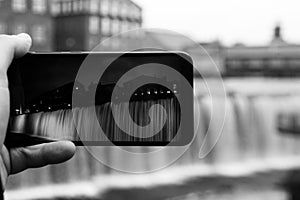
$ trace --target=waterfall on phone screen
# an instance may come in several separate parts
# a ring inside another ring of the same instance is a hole
[[[130,141],[134,142],[136,138],[132,137],[128,134],[124,134],[115,122],[114,116],[112,114],[111,110],[117,113],[116,118],[121,124],[125,124],[128,131],[133,135],[141,135],[145,137],[150,135],[158,127],[163,127],[162,134],[150,138],[146,138],[147,141],[170,141],[173,139],[180,124],[180,113],[178,103],[172,98],[163,99],[142,101],[138,101],[115,103],[105,103],[105,104],[93,107],[79,107],[72,109],[60,110],[49,112],[42,112],[20,115],[14,117],[11,123],[11,131],[18,133],[22,133],[54,139],[60,139],[76,141],[106,141],[109,139],[112,141]],[[150,129],[141,129],[142,126],[134,127],[132,123],[136,122],[139,124],[148,124],[151,118],[154,122],[154,127],[150,127]],[[166,112],[168,117],[164,128],[163,114],[163,108]],[[129,120],[129,116],[125,116],[125,110],[127,106],[133,120]],[[150,109],[151,106],[156,104],[162,105]],[[93,117],[93,112],[96,112],[97,117]],[[99,123],[104,126],[100,127]]]

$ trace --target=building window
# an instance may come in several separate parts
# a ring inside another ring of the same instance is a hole
[[[136,19],[140,19],[141,17],[141,10],[138,8],[136,8]]]
[[[282,59],[271,59],[269,62],[269,67],[272,68],[280,68],[285,65],[284,64],[284,63]]]
[[[102,15],[107,15],[109,12],[109,1],[107,0],[102,0],[100,6],[100,10]]]
[[[130,9],[131,13],[130,11],[129,17],[135,19],[139,19],[141,14],[141,13],[140,9],[136,6],[135,5],[131,5],[129,9]]]
[[[256,59],[258,60],[254,59],[252,60],[250,60],[249,64],[249,68],[254,69],[258,69],[262,68],[263,64],[263,60]]]
[[[74,13],[77,13],[79,10],[79,1],[75,0],[76,1],[72,1],[73,5],[73,9],[72,7]]]
[[[112,26],[112,34],[115,34],[119,33],[120,29],[120,25],[119,20],[115,19],[114,21],[113,19]]]
[[[240,60],[231,59],[227,60],[227,67],[230,69],[240,69],[242,66],[242,61]]]
[[[126,18],[128,13],[127,14],[128,10],[127,12],[128,8],[127,10],[128,7],[126,3],[122,3],[121,5],[120,3],[120,15],[124,18]]]
[[[132,18],[136,19],[137,18],[139,14],[137,13],[139,13],[139,9],[135,6],[132,6]]]
[[[99,33],[99,17],[93,16],[89,18],[89,31],[91,34],[95,34]]]
[[[86,11],[89,11],[90,6],[89,1],[85,0],[83,2],[83,7],[85,8],[82,8]]]
[[[70,13],[72,12],[72,1],[69,1],[67,4],[67,12]]]
[[[134,9],[135,7],[131,5],[128,5],[128,9],[131,11],[128,13],[128,17],[131,18],[133,17],[134,13]]]
[[[79,0],[78,3],[79,11],[83,11],[84,7],[84,5],[83,0]]]
[[[23,24],[18,24],[14,27],[13,34],[18,34],[26,32],[26,26]]]
[[[101,23],[102,34],[104,35],[108,35],[110,32],[110,19],[108,18],[102,18]]]
[[[66,13],[67,11],[67,2],[61,2],[62,4],[62,13]]]
[[[136,8],[133,4],[130,9],[131,11],[131,16],[129,17],[134,18],[135,18],[136,14]]]
[[[112,2],[111,9],[111,13],[113,16],[117,16],[119,13],[118,14],[119,10],[119,2],[116,0],[115,0]]]
[[[46,0],[32,0],[32,8],[33,12],[38,13],[45,13],[47,8],[46,5]]]
[[[33,42],[37,44],[41,44],[45,43],[46,39],[46,28],[44,26],[40,25],[35,25],[34,27],[33,25],[32,32]]]
[[[90,12],[93,13],[97,13],[98,11],[99,6],[98,3],[100,1],[96,0],[90,0]]]
[[[51,3],[51,8],[50,6],[51,12],[53,15],[57,15],[61,13],[60,12],[61,4],[58,2],[55,2]]]
[[[6,32],[6,28],[7,28],[5,23],[1,22],[0,23],[0,34],[5,34]]]
[[[289,67],[292,68],[299,68],[300,66],[300,59],[289,59],[288,62]]]
[[[72,2],[70,1],[65,1],[63,2],[62,3],[62,13],[66,14],[67,13],[71,13],[72,9]]]
[[[26,0],[12,0],[12,9],[17,12],[25,12],[26,10]]]

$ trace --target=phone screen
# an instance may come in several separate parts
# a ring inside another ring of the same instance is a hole
[[[70,140],[79,145],[102,145],[135,146],[186,145],[191,141],[193,135],[193,66],[190,58],[186,54],[175,52],[132,52],[130,53],[30,53],[21,58],[14,60],[8,72],[11,105],[11,114],[8,132],[9,138],[13,135],[43,138],[50,140]],[[190,85],[189,89],[183,86],[186,82]]]

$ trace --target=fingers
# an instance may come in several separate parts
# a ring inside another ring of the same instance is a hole
[[[24,56],[30,49],[32,44],[32,40],[30,36],[29,35],[25,33],[22,33],[12,37],[16,37],[16,43],[14,57],[17,58]]]
[[[31,44],[31,39],[29,35],[25,34],[20,34],[16,36],[0,35],[0,147],[1,149],[4,140],[9,116],[9,99],[8,82],[6,73],[9,66],[13,58],[21,56],[27,53],[30,48]]]
[[[75,146],[72,142],[66,141],[58,141],[60,142],[55,142],[42,144],[33,146],[13,149],[10,150],[11,165],[10,166],[10,174],[14,174],[22,171],[28,168],[33,168],[42,167],[49,164],[55,164],[63,162],[69,159],[74,155],[75,151]]]
[[[24,33],[20,33],[22,34],[9,36],[7,35],[0,35],[0,72],[6,72],[11,62],[14,57],[20,57],[26,54],[29,50],[31,46],[32,42],[32,41],[29,35]]]

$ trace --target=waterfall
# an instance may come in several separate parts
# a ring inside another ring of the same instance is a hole
[[[127,130],[133,135],[149,136],[151,132],[156,132],[157,127],[163,127],[162,132],[150,138],[146,138],[142,141],[163,141],[170,142],[175,136],[180,123],[180,110],[176,98],[168,98],[166,99],[140,101],[136,101],[116,103],[107,103],[93,107],[77,107],[73,109],[60,110],[49,112],[41,112],[14,116],[11,121],[10,129],[12,132],[29,134],[35,136],[47,137],[51,139],[62,139],[66,140],[79,141],[79,137],[83,141],[107,141],[107,137],[112,141],[130,141],[134,141],[138,139],[123,133],[114,120],[118,120],[121,124],[125,124]],[[147,125],[150,118],[154,120],[154,126],[149,129],[143,129],[139,127],[134,127],[133,122],[142,125]],[[124,112],[126,107],[129,108],[132,120],[130,121],[128,116],[125,116]],[[164,108],[168,117],[164,127],[163,112]],[[162,106],[162,107],[155,106],[154,109],[150,109],[151,106],[158,104]],[[117,119],[114,119],[112,112],[117,113],[116,115]],[[101,128],[106,135],[102,134]]]
[[[226,106],[226,116],[223,129],[219,139],[213,150],[203,159],[199,159],[198,154],[204,137],[208,133],[208,142],[213,143],[211,135],[216,134],[215,121],[210,122],[211,109],[210,96],[206,94],[196,94],[194,100],[198,102],[200,107],[199,127],[197,136],[189,148],[184,154],[173,166],[198,165],[208,165],[215,169],[219,169],[224,172],[235,173],[251,171],[261,169],[286,168],[292,167],[300,158],[300,138],[293,135],[281,133],[278,129],[278,115],[283,112],[300,112],[300,95],[290,88],[291,83],[287,84],[278,80],[274,80],[278,85],[282,84],[282,88],[274,89],[272,81],[268,83],[262,82],[258,83],[252,80],[254,85],[263,85],[266,91],[273,91],[272,95],[261,90],[262,86],[249,90],[245,82],[237,80],[235,84],[236,88],[232,87],[233,83],[226,82],[226,88],[234,91],[228,95]],[[116,171],[105,166],[96,160],[82,147],[78,147],[76,154],[70,161],[62,164],[26,171],[11,177],[9,183],[9,189],[15,189],[20,187],[54,183],[69,182],[86,179],[99,175],[117,173]],[[70,133],[74,134],[75,130],[71,118],[71,110],[64,110],[47,113],[36,113],[29,116],[23,115],[18,116],[12,123],[16,131],[31,130],[36,134],[41,133],[45,135],[60,133],[65,138],[75,138]],[[117,153],[113,148],[94,147],[90,149],[95,152],[105,151],[108,159],[126,166],[134,168],[133,164],[148,170],[155,163],[162,162],[169,156],[164,154],[156,160],[128,160]],[[76,120],[80,122],[82,131],[97,132],[93,124],[98,121],[87,120],[91,110],[78,108]],[[147,102],[140,102],[130,107],[137,120],[147,120],[146,117],[142,119],[137,111],[145,112],[151,103]],[[96,109],[99,116],[105,116],[99,120],[112,120],[112,116],[106,112],[108,104]],[[171,110],[176,108],[171,98],[157,102],[165,105],[167,112],[172,112]],[[140,152],[159,147],[125,147]],[[174,120],[178,120],[178,116],[170,117],[168,128],[170,132],[175,125]],[[159,111],[149,114],[159,121]],[[106,129],[111,130],[116,129],[108,122]],[[26,120],[31,122],[31,126],[24,126]],[[114,109],[121,110],[123,105],[117,105]],[[207,133],[209,122],[212,127]],[[285,93],[290,90],[290,94]]]

